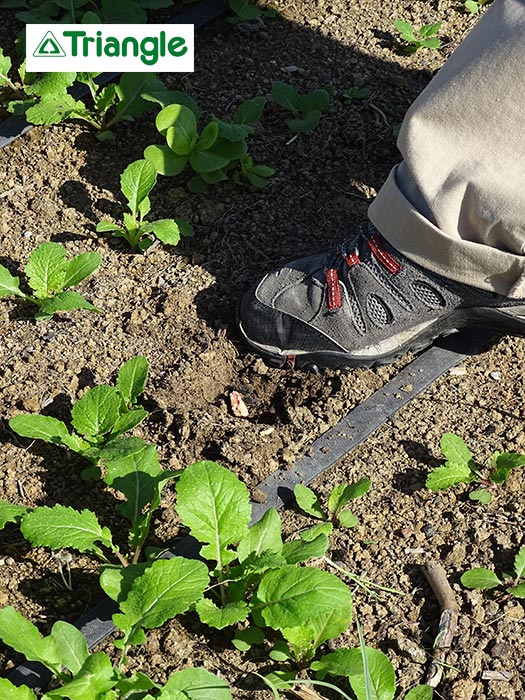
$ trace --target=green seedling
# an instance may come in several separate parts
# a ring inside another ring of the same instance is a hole
[[[426,486],[431,490],[436,491],[445,489],[458,484],[477,482],[488,487],[504,483],[512,470],[525,465],[525,456],[517,453],[494,453],[487,466],[490,471],[485,479],[482,474],[486,467],[475,462],[471,453],[462,439],[454,434],[444,434],[441,439],[440,446],[446,460],[444,464],[432,470],[426,480]],[[472,491],[469,495],[469,499],[486,504],[490,503],[493,495],[486,489]]]
[[[298,133],[306,133],[311,131],[316,128],[319,123],[322,113],[328,109],[330,101],[330,92],[325,89],[318,89],[304,95],[300,95],[296,88],[289,84],[281,81],[272,82],[271,94],[274,101],[280,106],[290,111],[293,115],[293,119],[288,119],[286,123],[291,130]]]
[[[35,318],[39,320],[51,318],[57,312],[66,310],[83,309],[98,312],[100,311],[77,292],[70,289],[88,277],[99,267],[102,258],[99,253],[83,253],[67,261],[65,248],[61,244],[49,242],[38,246],[30,256],[27,264],[24,269],[27,279],[27,285],[32,291],[31,295],[20,290],[20,277],[12,276],[6,267],[0,265],[0,296],[20,298],[36,306]]]
[[[196,700],[201,697],[210,700],[232,700],[231,692],[226,682],[203,668],[188,668],[172,673],[165,684],[160,685],[141,672],[126,673],[123,658],[113,662],[114,656],[101,651],[90,653],[85,637],[76,627],[62,620],[55,622],[49,635],[43,636],[35,625],[25,618],[13,607],[9,606],[0,610],[0,638],[5,644],[24,656],[29,661],[36,661],[44,665],[55,677],[50,689],[42,694],[25,685],[16,686],[5,678],[0,678],[0,695],[8,700],[60,700],[67,697],[76,700],[129,700],[133,698],[144,700]],[[160,610],[163,596],[167,605],[165,580],[160,578],[162,573],[171,574],[169,581],[182,597],[173,601],[177,609],[183,608],[191,600],[183,584],[173,579],[184,571],[176,571],[171,559],[151,566],[149,583],[158,587],[145,592],[140,601],[130,595],[122,605],[129,607],[135,606],[135,616],[140,618],[139,622],[148,629],[158,627],[166,612]],[[158,590],[159,600],[152,600],[152,590]],[[153,567],[159,564],[167,565],[158,570],[152,575]],[[152,603],[151,609],[146,612],[145,602]],[[201,577],[204,582],[207,578],[204,570]],[[190,583],[197,585],[195,577]],[[120,617],[130,616],[128,611]],[[140,634],[144,635],[139,625]]]
[[[228,0],[228,4],[234,15],[234,17],[229,17],[227,21],[233,24],[236,24],[240,22],[257,22],[262,23],[264,18],[274,18],[277,14],[276,10],[263,8],[258,5],[254,0]]]
[[[469,11],[471,14],[475,14],[479,13],[484,6],[490,2],[490,0],[465,0],[464,5],[465,9]]]
[[[136,405],[139,397],[143,393],[148,371],[148,363],[145,357],[137,356],[126,362],[119,371],[116,386],[101,385],[91,388],[73,406],[71,412],[71,430],[61,421],[53,417],[35,414],[20,414],[10,418],[9,427],[19,435],[32,439],[39,439],[49,443],[62,445],[90,460],[95,465],[142,452],[147,444],[140,438],[126,438],[121,436],[137,426],[147,417],[148,413],[144,408]]]
[[[232,121],[229,122],[213,117],[199,133],[198,126],[200,111],[194,101],[186,99],[177,104],[169,104],[160,111],[156,119],[156,127],[166,140],[166,145],[149,145],[144,152],[145,158],[152,162],[159,174],[172,176],[181,173],[188,165],[196,174],[186,183],[191,192],[201,192],[211,185],[226,181],[232,173],[236,179],[243,176],[255,187],[265,187],[274,170],[266,166],[255,165],[248,154],[246,139],[254,130],[253,125],[259,120],[265,105],[265,97],[256,97],[241,104],[234,113]]]
[[[436,49],[441,46],[441,42],[437,35],[441,27],[441,22],[434,23],[422,26],[417,32],[410,23],[400,19],[396,19],[393,24],[399,33],[401,39],[404,43],[403,48],[407,53],[413,53],[422,48],[427,48]]]
[[[525,582],[520,582],[524,575],[525,571],[525,547],[522,547],[519,551],[514,560],[514,571],[510,574],[503,574],[502,580],[496,575],[494,571],[484,568],[476,568],[465,572],[461,577],[461,582],[466,588],[473,589],[490,589],[507,585],[506,591],[516,598],[525,598]]]
[[[342,96],[345,101],[349,102],[356,101],[365,100],[369,98],[372,90],[370,86],[353,86],[343,91]]]
[[[153,244],[155,237],[165,244],[178,245],[181,235],[188,236],[193,235],[193,227],[185,221],[170,219],[165,219],[149,222],[143,220],[150,210],[151,205],[149,195],[157,180],[157,171],[151,162],[146,160],[138,160],[126,167],[120,178],[122,192],[128,201],[128,206],[130,213],[125,212],[123,216],[124,228],[111,222],[102,221],[97,224],[96,232],[109,232],[115,237],[120,237],[125,239],[133,249],[145,250]]]
[[[331,525],[346,527],[354,527],[357,523],[357,517],[347,508],[351,501],[361,497],[370,489],[371,483],[369,479],[364,478],[355,483],[349,484],[340,483],[333,488],[327,500],[327,513],[322,507],[314,492],[304,484],[297,484],[294,488],[294,494],[297,503],[301,510],[315,518],[322,520]]]

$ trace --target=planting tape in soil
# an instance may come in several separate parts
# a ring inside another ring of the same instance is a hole
[[[189,9],[171,19],[166,21],[167,24],[192,24],[197,28],[204,26],[220,16],[225,12],[226,6],[223,0],[205,0],[197,6]],[[0,149],[8,145],[33,128],[34,124],[30,124],[21,116],[12,116],[0,124]],[[89,86],[76,82],[70,92],[76,99],[80,99],[89,93]],[[95,79],[96,84],[104,85],[110,82],[120,75],[120,73],[103,73]]]
[[[414,360],[389,382],[357,407],[311,445],[307,453],[298,459],[293,470],[277,470],[254,488],[264,502],[252,503],[252,523],[257,522],[268,509],[281,507],[292,500],[294,486],[298,483],[309,483],[354,449],[398,411],[428,388],[435,380],[466,357],[480,350],[496,337],[491,329],[468,329],[439,342]],[[107,598],[84,615],[75,623],[85,636],[90,650],[115,630],[111,615],[118,611],[118,605]],[[25,684],[33,688],[45,687],[51,678],[51,673],[37,662],[28,662],[18,667],[8,677],[16,685]],[[175,556],[198,557],[198,542],[190,536],[183,538],[167,553],[167,557]]]

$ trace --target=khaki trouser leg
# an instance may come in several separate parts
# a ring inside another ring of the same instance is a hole
[[[425,267],[454,280],[517,298],[525,296],[525,0],[496,0],[407,112],[397,143],[405,161],[393,169],[369,210],[370,220],[392,245],[410,259]]]

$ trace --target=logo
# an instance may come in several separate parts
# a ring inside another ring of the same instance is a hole
[[[194,25],[90,24],[27,24],[26,29],[26,60],[27,70],[33,72],[192,72],[194,68]]]
[[[66,55],[62,47],[51,31],[47,31],[37,48],[33,53],[33,57],[47,57],[56,56],[65,57]]]

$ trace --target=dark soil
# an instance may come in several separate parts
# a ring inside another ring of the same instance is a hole
[[[152,197],[154,218],[183,217],[194,223],[196,236],[174,251],[156,244],[145,254],[133,254],[120,243],[94,232],[100,218],[120,218],[119,175],[151,143],[161,143],[150,115],[116,129],[115,141],[100,143],[88,127],[76,124],[34,129],[0,153],[0,262],[17,274],[37,244],[50,240],[64,242],[69,254],[100,249],[104,257],[100,270],[79,290],[106,313],[71,312],[37,324],[24,306],[1,300],[0,388],[2,459],[0,497],[29,505],[58,503],[95,510],[103,521],[118,528],[111,495],[80,480],[81,462],[55,446],[24,442],[8,430],[7,419],[19,412],[41,412],[66,420],[72,403],[90,386],[113,381],[120,365],[135,354],[144,354],[152,365],[144,402],[151,416],[137,432],[158,446],[164,466],[177,469],[202,458],[215,459],[235,471],[251,488],[277,468],[290,467],[312,441],[397,373],[411,358],[385,368],[311,374],[271,369],[241,346],[234,324],[235,306],[240,295],[269,268],[343,240],[365,219],[367,206],[398,159],[393,131],[409,105],[477,19],[463,12],[460,2],[306,0],[274,3],[282,16],[265,24],[232,26],[222,20],[197,33],[195,74],[163,76],[169,86],[190,92],[206,115],[229,116],[241,100],[269,92],[273,80],[287,80],[303,92],[329,83],[334,89],[333,107],[314,132],[292,141],[284,110],[269,102],[249,146],[255,159],[278,171],[265,191],[228,183],[199,195],[188,194],[184,178],[160,178]],[[439,693],[449,700],[495,700],[523,698],[523,604],[502,592],[466,592],[458,583],[464,569],[482,565],[508,571],[523,540],[524,507],[519,474],[498,490],[492,504],[483,507],[468,500],[466,487],[435,495],[424,488],[425,475],[439,457],[439,437],[447,431],[461,434],[480,462],[494,451],[524,450],[523,340],[503,339],[497,346],[465,363],[464,374],[446,375],[314,486],[323,495],[337,482],[367,476],[373,479],[372,491],[354,506],[360,524],[351,532],[338,531],[332,538],[329,556],[355,573],[408,594],[371,599],[356,590],[356,605],[367,643],[389,653],[403,690],[423,680],[439,618],[439,609],[418,565],[430,556],[442,561],[461,605],[460,626]],[[55,560],[44,550],[29,551],[15,529],[7,528],[0,544],[0,604],[12,604],[47,630],[55,619],[75,619],[98,599],[97,562],[74,555],[72,593],[61,586]],[[219,672],[234,685],[235,698],[270,697],[246,672],[259,666],[230,649],[228,631],[211,636],[190,616],[149,635],[148,646],[134,650],[129,664],[161,681],[173,670],[193,663]],[[407,55],[400,53],[391,23],[397,16],[419,25],[442,20],[443,49]],[[169,491],[155,523],[152,543],[170,543],[180,534]],[[250,412],[247,419],[233,417],[228,397],[233,388],[242,394]],[[364,101],[344,102],[342,91],[353,85],[370,85],[371,97]],[[306,522],[289,510],[284,516],[286,531],[294,532]],[[484,680],[484,671],[506,671],[510,680]],[[357,644],[353,628],[336,644]],[[7,672],[18,659],[6,651],[3,660]]]

